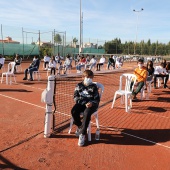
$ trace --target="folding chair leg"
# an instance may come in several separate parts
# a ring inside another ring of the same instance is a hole
[[[8,84],[8,75],[6,73],[6,84]]]
[[[91,141],[91,122],[89,122],[88,131],[88,141]]]
[[[71,117],[69,130],[68,133],[70,134],[72,129],[73,123],[73,118]]]
[[[1,85],[3,81],[3,73],[1,79]]]
[[[111,108],[113,108],[117,94],[115,93],[112,104]]]
[[[95,117],[97,129],[99,129],[99,123],[98,118],[98,114],[94,115]]]
[[[125,95],[125,111],[128,112],[128,95]]]

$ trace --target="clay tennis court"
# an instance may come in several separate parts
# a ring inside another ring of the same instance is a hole
[[[78,169],[123,170],[153,170],[170,170],[170,89],[165,89],[161,87],[158,89],[152,89],[149,100],[144,100],[133,103],[133,107],[130,113],[126,113],[124,107],[120,105],[120,99],[116,99],[115,107],[111,109],[112,100],[114,93],[118,88],[120,75],[125,72],[132,73],[136,63],[125,63],[121,69],[111,73],[95,73],[94,81],[99,81],[105,86],[105,90],[101,100],[99,111],[100,137],[100,141],[95,141],[94,137],[96,128],[95,121],[92,116],[92,142],[87,141],[84,147],[77,146],[78,140],[74,134],[75,128],[74,126],[71,134],[68,134],[69,120],[70,118],[69,111],[72,105],[72,94],[74,90],[74,83],[78,82],[80,78],[76,78],[74,82],[70,80],[72,78],[64,78],[69,82],[62,83],[63,78],[58,78],[56,96],[57,105],[56,120],[56,130],[51,136],[51,138],[44,138],[43,133],[44,129],[45,103],[41,103],[41,94],[47,85],[47,73],[42,68],[42,62],[40,66],[41,81],[23,81],[23,72],[28,66],[31,61],[24,61],[22,64],[23,71],[16,74],[16,78],[17,84],[7,85],[3,82],[0,86],[0,134],[1,138],[0,143],[0,169],[26,169],[35,170],[39,169],[43,170],[68,169],[80,170]],[[61,123],[62,119],[64,122],[63,126],[57,129],[58,121]],[[60,112],[65,113],[59,115]],[[170,87],[170,80],[168,84]]]

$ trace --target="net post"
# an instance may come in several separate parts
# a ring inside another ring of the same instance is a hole
[[[52,109],[53,101],[54,90],[55,76],[51,75],[49,77],[48,75],[47,91],[48,91],[47,95],[46,110],[45,118],[44,131],[44,138],[46,138],[50,137],[51,133],[53,117]]]

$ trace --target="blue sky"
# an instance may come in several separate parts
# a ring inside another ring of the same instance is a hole
[[[166,43],[170,41],[170,11],[169,13],[170,1],[168,0],[82,0],[83,24],[83,42],[94,41],[98,40],[102,42],[114,39],[115,38],[120,38],[122,42],[127,41],[135,41],[137,34],[137,41],[146,40],[151,39],[151,42],[155,42],[158,40],[159,42]],[[73,37],[79,39],[80,31],[80,0],[28,0],[1,0],[0,3],[1,8],[0,15],[0,22],[2,25],[15,27],[16,28],[22,27],[26,30],[38,30],[45,31],[54,30],[61,32],[66,31],[68,42]],[[133,9],[140,10],[141,8],[145,9],[141,12],[133,12]],[[15,33],[15,29],[11,29],[13,30],[13,34],[8,32],[9,36],[13,35]],[[138,26],[138,30],[136,33],[136,26]],[[138,25],[137,22],[137,16],[138,18]],[[5,33],[5,28],[3,28],[3,29]]]

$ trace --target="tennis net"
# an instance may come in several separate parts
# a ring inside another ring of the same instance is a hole
[[[73,96],[75,87],[78,83],[82,81],[82,79],[81,75],[75,74],[74,75],[64,76],[57,76],[56,79],[56,87],[55,96],[56,110],[54,114],[54,123],[53,125],[54,133],[60,132],[65,130],[68,129],[70,122],[71,114],[71,110],[74,104]],[[95,72],[93,80],[94,82],[98,82],[103,84],[105,89],[100,102],[99,108],[100,108],[106,105],[109,104],[108,109],[110,109],[113,98],[115,92],[119,87],[119,79],[121,74],[128,71],[124,70],[120,69],[121,70],[115,70],[107,72]],[[100,114],[100,109],[99,110],[99,116]]]

